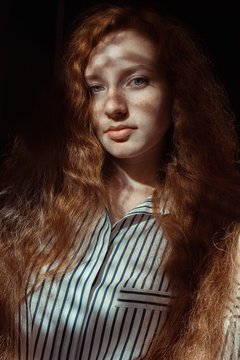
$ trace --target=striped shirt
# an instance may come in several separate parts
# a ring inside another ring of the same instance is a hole
[[[146,354],[157,329],[163,325],[165,321],[170,297],[169,282],[162,269],[162,261],[166,243],[152,213],[151,196],[112,226],[107,211],[93,229],[90,241],[93,245],[84,257],[72,271],[50,281],[44,281],[39,289],[30,296],[20,310],[19,329],[20,339],[18,353],[19,360],[43,359],[63,360],[68,359],[97,360],[128,360]]]
[[[71,272],[67,272],[59,278],[54,278],[41,284],[40,288],[31,295],[22,306],[19,313],[19,345],[17,359],[22,360],[118,360],[129,360],[146,354],[149,348],[157,329],[162,327],[166,319],[169,301],[171,297],[169,282],[164,272],[163,257],[167,243],[152,213],[151,196],[112,226],[108,212],[99,220],[92,232],[89,242],[92,246],[85,256]],[[230,300],[226,313],[225,324],[226,337],[218,360],[240,360],[240,306],[233,307]],[[240,285],[238,285],[238,299],[240,302]],[[167,213],[163,209],[161,214]]]
[[[236,285],[237,289],[236,294],[237,298],[237,302],[233,303],[232,299],[229,299],[229,303],[226,310],[225,321],[225,337],[222,349],[219,360],[240,360],[240,275],[238,272],[238,281]]]

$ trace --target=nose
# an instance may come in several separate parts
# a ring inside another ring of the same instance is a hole
[[[127,102],[125,97],[121,92],[116,89],[110,89],[105,103],[105,113],[107,117],[117,121],[119,120],[123,120],[127,117],[128,113],[128,109]]]

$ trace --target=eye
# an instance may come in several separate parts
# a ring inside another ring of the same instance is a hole
[[[100,85],[91,85],[93,86],[89,86],[90,91],[94,94],[101,92],[103,89],[104,91],[104,87]]]
[[[132,79],[129,84],[131,85],[129,86],[137,87],[141,87],[149,82],[149,81],[147,78],[143,77],[137,77],[133,79]]]

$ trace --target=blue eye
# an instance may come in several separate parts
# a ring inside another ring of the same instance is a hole
[[[143,77],[136,77],[138,78],[133,78],[135,79],[131,80],[130,84],[131,86],[140,87],[143,85],[148,83],[148,79],[147,79]]]
[[[97,85],[92,85],[91,87],[90,85],[90,89],[92,93],[98,93],[102,91],[104,89],[103,86]]]

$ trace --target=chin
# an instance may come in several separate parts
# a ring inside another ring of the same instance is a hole
[[[132,156],[132,155],[134,156],[131,151],[130,151],[126,149],[118,149],[120,150],[114,149],[110,149],[108,150],[107,148],[107,150],[112,157],[119,158],[119,159],[123,158],[127,158]]]
[[[118,159],[119,159],[129,158],[132,157],[127,154],[120,154],[116,153],[118,154],[114,153],[111,153],[111,156]]]
[[[118,143],[113,146],[105,147],[108,152],[111,156],[115,158],[120,159],[134,158],[134,157],[139,155],[140,149],[138,149],[134,146],[128,146],[131,144],[120,144]]]
[[[137,156],[137,154],[133,153],[110,153],[112,157],[113,157],[117,159],[128,159],[133,158]]]

